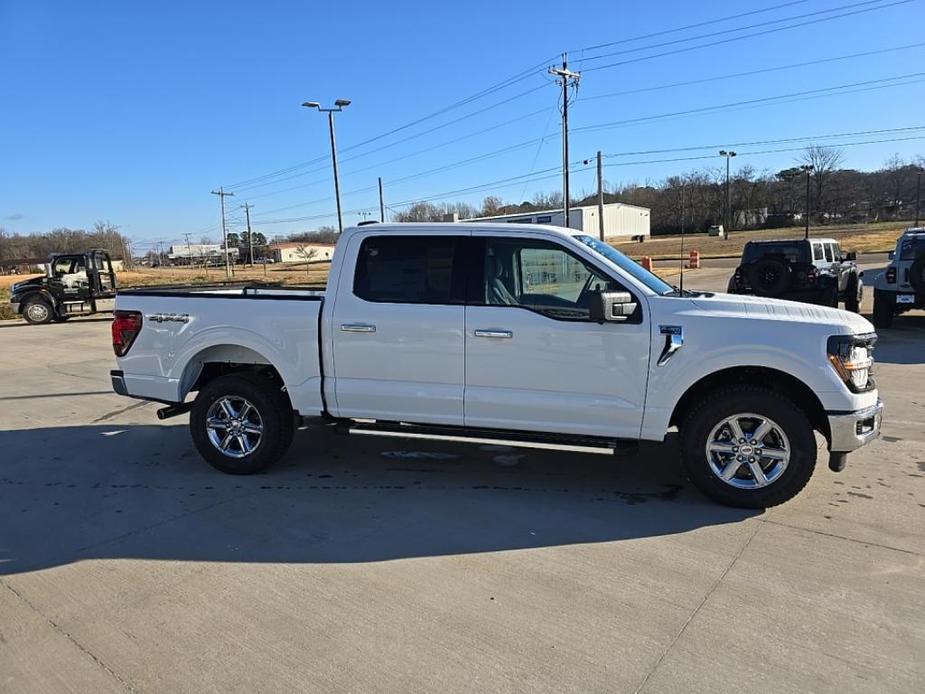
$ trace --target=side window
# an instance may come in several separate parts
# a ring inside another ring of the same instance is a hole
[[[820,243],[812,243],[811,245],[812,247],[813,261],[823,260],[824,256],[822,246]]]
[[[837,243],[830,244],[833,256],[833,258],[836,262],[840,262],[843,258],[840,247]]]
[[[832,244],[827,243],[822,245],[824,245],[825,253],[825,257],[826,261],[830,262],[834,262],[834,257],[833,253]]]
[[[359,251],[354,279],[354,295],[367,301],[385,303],[412,303],[437,304],[460,303],[452,300],[452,286],[454,257],[461,237],[439,236],[376,236],[363,240]]]
[[[591,299],[595,292],[622,288],[576,256],[554,243],[531,239],[487,239],[485,251],[485,283],[484,300],[486,305],[519,306],[561,320],[589,320]]]

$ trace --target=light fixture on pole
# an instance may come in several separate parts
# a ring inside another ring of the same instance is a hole
[[[719,155],[726,158],[726,182],[725,219],[724,238],[728,239],[731,228],[731,200],[730,177],[730,162],[731,158],[737,156],[735,151],[720,150]]]
[[[332,161],[339,232],[343,233],[343,222],[341,206],[339,179],[335,134],[334,113],[341,111],[352,103],[349,99],[336,99],[334,108],[322,108],[319,102],[312,101],[304,102],[301,106],[309,108],[314,108],[321,112],[328,114],[328,119],[331,145]]]
[[[814,169],[814,165],[810,164],[804,164],[799,167],[801,172],[805,173],[806,179],[806,192],[805,215],[805,229],[804,238],[809,240],[811,191],[810,184],[810,176]]]

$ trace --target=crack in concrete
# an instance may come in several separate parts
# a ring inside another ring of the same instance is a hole
[[[57,632],[63,636],[82,653],[87,656],[119,683],[125,691],[132,692],[138,691],[131,684],[120,676],[117,672],[98,656],[45,614],[22,594],[10,585],[7,581],[0,579],[0,583],[18,598],[21,602],[38,615]]]
[[[91,424],[104,422],[117,416],[150,404],[150,401],[141,401],[132,404],[125,407],[111,411],[91,421]]]
[[[872,541],[862,540],[821,530],[803,527],[768,519],[756,519],[758,522],[770,524],[786,528],[838,539],[854,543],[907,554],[914,556],[921,557],[925,555],[919,552],[887,545]]]
[[[657,670],[682,636],[690,624],[704,606],[751,543],[761,528],[761,524],[756,524],[755,528],[742,546],[736,553],[730,562],[708,590],[701,601],[684,622],[674,637],[634,691],[634,694],[638,694],[645,688],[651,677]]]

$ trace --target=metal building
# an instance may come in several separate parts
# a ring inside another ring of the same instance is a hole
[[[564,210],[560,209],[502,215],[461,220],[465,222],[480,222],[484,221],[518,223],[549,224],[584,232],[595,237],[599,236],[598,206],[590,206],[570,207],[569,214],[569,225],[564,224]],[[637,236],[650,237],[650,209],[622,203],[610,203],[603,206],[604,216],[604,237],[608,239],[629,239]]]

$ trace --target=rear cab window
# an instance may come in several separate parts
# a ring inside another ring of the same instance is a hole
[[[783,257],[786,261],[791,263],[808,262],[808,244],[799,241],[787,242],[751,242],[747,243],[743,252],[742,262],[747,263],[756,261],[767,256],[774,256]]]
[[[465,296],[465,273],[459,265],[460,250],[466,237],[412,235],[406,236],[385,235],[368,237],[362,241],[358,254],[354,278],[353,292],[359,298],[373,303],[463,304]]]

